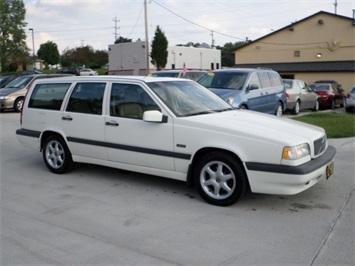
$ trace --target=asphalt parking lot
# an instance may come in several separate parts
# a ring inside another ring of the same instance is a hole
[[[337,149],[335,164],[335,173],[330,180],[322,180],[309,190],[294,196],[281,196],[254,194],[249,193],[238,203],[229,207],[217,207],[205,203],[192,188],[186,187],[184,183],[156,177],[97,166],[80,164],[69,174],[57,175],[50,173],[45,166],[40,153],[23,147],[17,141],[15,131],[19,126],[19,113],[7,112],[0,114],[0,178],[1,212],[0,245],[1,265],[163,265],[354,265],[355,236],[354,205],[355,175],[355,138],[329,140]]]

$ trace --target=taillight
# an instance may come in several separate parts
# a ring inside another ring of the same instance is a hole
[[[30,89],[30,87],[29,87],[26,92],[23,100],[22,107],[20,111],[20,124],[22,127],[22,119],[23,111],[25,103],[26,98],[28,93]]]

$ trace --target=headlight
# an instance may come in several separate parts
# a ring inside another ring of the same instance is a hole
[[[291,147],[284,147],[282,157],[282,159],[287,160],[296,160],[310,155],[310,148],[308,144],[306,143],[303,144]]]
[[[0,96],[0,100],[5,100],[10,98],[7,96]]]

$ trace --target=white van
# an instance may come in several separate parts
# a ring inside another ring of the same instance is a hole
[[[323,129],[302,123],[265,114],[244,110],[237,110],[212,92],[192,80],[168,78],[104,76],[80,77],[56,78],[36,81],[29,90],[24,102],[21,117],[21,128],[16,131],[19,141],[25,146],[41,151],[46,165],[50,171],[59,174],[71,171],[75,162],[95,164],[180,180],[195,185],[203,199],[212,204],[225,206],[234,203],[249,189],[253,192],[275,194],[295,194],[310,188],[322,178],[329,178],[333,173],[333,162],[336,151],[328,143]]]

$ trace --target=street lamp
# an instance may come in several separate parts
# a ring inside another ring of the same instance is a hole
[[[33,57],[33,70],[35,70],[35,53],[34,38],[34,29],[32,28],[30,28],[29,31],[32,31],[32,43]]]

